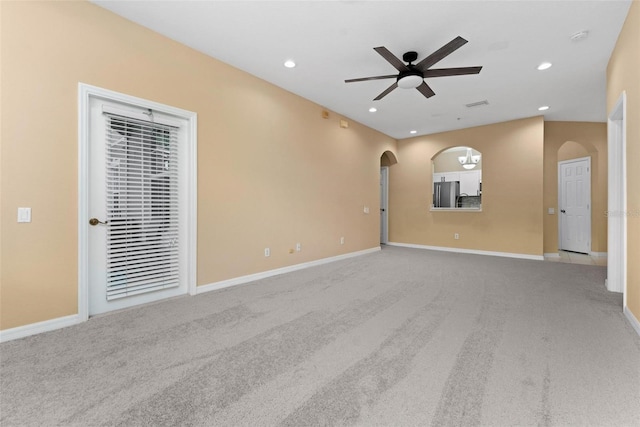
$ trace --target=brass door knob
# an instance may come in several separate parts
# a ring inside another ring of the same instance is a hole
[[[108,221],[103,222],[99,220],[96,218],[92,218],[89,220],[89,224],[93,226],[95,226],[99,224],[108,224]]]

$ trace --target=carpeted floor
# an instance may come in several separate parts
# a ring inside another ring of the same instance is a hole
[[[80,325],[0,345],[1,426],[84,426],[105,425],[292,426],[347,425],[377,426],[576,425],[623,426],[640,425],[640,339],[622,314],[622,297],[604,289],[605,267],[556,263],[388,247],[379,252],[193,297],[184,297],[91,319]]]

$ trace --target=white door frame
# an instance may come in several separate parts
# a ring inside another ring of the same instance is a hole
[[[195,295],[196,291],[197,186],[197,114],[192,112],[93,86],[79,83],[78,88],[78,315],[80,321],[86,321],[89,315],[89,172],[90,110],[90,99],[99,98],[121,103],[134,105],[172,115],[187,122],[187,135],[186,139],[187,149],[185,184],[187,214],[185,219],[186,225],[186,248],[185,261],[187,268],[187,289],[189,294]]]
[[[618,292],[623,292],[623,308],[627,307],[627,195],[626,150],[626,93],[623,91],[609,115],[607,124],[608,132],[608,205],[607,209],[608,243],[607,275],[606,286],[609,291]]]
[[[587,205],[589,210],[588,233],[588,253],[592,254],[591,245],[592,219],[591,198],[591,157],[582,157],[558,162],[558,206],[559,210],[558,215],[558,246],[561,250],[563,233],[562,220],[562,216],[560,210],[562,208],[561,203],[563,199],[562,196],[564,190],[562,184],[561,166],[567,164],[580,161],[587,161],[588,183]]]
[[[382,166],[380,169],[381,183],[382,191],[380,203],[380,210],[385,209],[384,210],[381,216],[382,217],[380,226],[381,228],[381,244],[388,244],[388,189],[389,177],[388,179],[389,167],[387,166]]]

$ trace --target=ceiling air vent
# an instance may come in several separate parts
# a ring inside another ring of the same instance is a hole
[[[467,109],[468,108],[471,108],[483,106],[489,105],[488,101],[486,100],[481,100],[483,101],[473,102],[475,103],[466,104]]]

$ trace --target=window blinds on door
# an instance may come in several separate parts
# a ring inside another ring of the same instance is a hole
[[[107,300],[125,297],[167,288],[179,286],[179,239],[178,157],[178,136],[176,127],[104,112],[107,120],[106,133],[106,170],[107,260],[106,264],[107,286]]]

